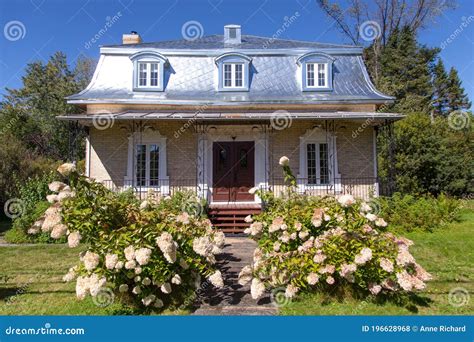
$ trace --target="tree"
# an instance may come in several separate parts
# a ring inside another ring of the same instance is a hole
[[[9,197],[15,196],[15,191],[12,180],[14,175],[20,182],[30,177],[51,170],[56,165],[58,160],[67,160],[69,150],[69,125],[56,119],[57,115],[79,112],[80,108],[66,103],[65,97],[78,92],[86,86],[90,80],[94,66],[94,61],[83,57],[79,58],[74,69],[68,65],[66,56],[59,51],[45,63],[38,61],[32,63],[27,66],[23,78],[23,86],[19,89],[6,89],[7,93],[4,100],[0,105],[0,145],[3,146],[0,150],[0,202],[4,201]],[[81,153],[83,158],[84,149],[80,149]]]
[[[452,195],[460,196],[464,194],[470,193],[474,190],[472,180],[474,176],[474,158],[472,154],[474,147],[474,135],[472,129],[466,131],[454,130],[450,128],[447,118],[439,116],[432,121],[425,113],[412,113],[402,120],[396,123],[394,129],[394,142],[395,150],[393,151],[395,163],[391,166],[395,168],[395,190],[405,193],[419,194],[426,193],[437,195],[443,192]],[[387,178],[390,160],[387,148],[382,148],[378,158],[382,177]],[[388,141],[384,136],[380,142],[383,147]]]
[[[446,115],[448,103],[448,76],[445,69],[443,61],[439,58],[437,63],[433,70],[433,81],[432,79],[433,87],[433,99],[432,103],[433,109],[434,114],[439,115]]]
[[[471,108],[471,103],[468,98],[463,87],[458,75],[456,68],[451,68],[449,72],[447,86],[447,103],[448,111],[450,112],[458,110],[465,110]]]
[[[331,18],[335,21],[336,26],[352,43],[357,45],[369,43],[373,59],[369,70],[376,83],[380,74],[378,61],[382,50],[388,42],[389,38],[393,35],[394,31],[406,26],[415,34],[429,23],[433,21],[446,10],[455,8],[456,0],[350,0],[333,1],[327,0],[316,0],[319,7]]]
[[[68,124],[57,120],[55,116],[82,111],[78,107],[66,103],[65,97],[78,92],[84,88],[90,76],[90,67],[92,63],[80,58],[75,71],[69,67],[66,56],[60,52],[56,52],[45,65],[42,61],[33,62],[26,67],[25,75],[22,77],[23,87],[19,89],[6,89],[7,94],[0,110],[0,121],[11,120],[18,122],[10,131],[31,150],[42,156],[59,160],[67,159],[69,147],[67,143],[69,136]]]
[[[415,34],[411,28],[405,25],[401,30],[395,29],[389,39],[380,56],[380,65],[381,75],[376,85],[381,91],[396,97],[395,103],[390,110],[403,113],[427,111],[431,101],[432,91],[430,71],[435,58],[439,50],[428,48],[417,43]]]

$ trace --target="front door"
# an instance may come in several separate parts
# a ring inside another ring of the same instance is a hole
[[[213,201],[231,202],[246,201],[254,201],[254,196],[247,191],[255,185],[254,172],[255,167],[254,160],[254,142],[213,142]]]

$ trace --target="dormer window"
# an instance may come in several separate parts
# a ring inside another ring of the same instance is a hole
[[[306,88],[327,88],[328,84],[328,63],[306,63]]]
[[[138,74],[138,87],[159,87],[159,63],[149,62],[138,62],[139,73]]]
[[[251,58],[245,55],[236,53],[234,54],[225,54],[217,57],[215,61],[217,65],[218,79],[218,91],[249,91],[250,75],[250,66]]]
[[[164,81],[165,67],[167,63],[167,58],[158,53],[154,52],[148,52],[144,51],[133,55],[130,57],[133,63],[134,70],[133,73],[133,89],[136,91],[164,91]]]
[[[334,58],[326,54],[320,53],[309,53],[298,58],[297,63],[301,68],[302,91],[328,91],[332,90],[332,66]]]
[[[224,88],[243,88],[243,73],[244,65],[241,63],[224,63],[224,73],[223,78],[224,76],[223,84]]]

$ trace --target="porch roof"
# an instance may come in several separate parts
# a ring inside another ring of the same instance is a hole
[[[72,114],[57,116],[58,119],[69,121],[82,121],[86,122],[96,120],[100,117],[106,116],[114,120],[178,120],[207,121],[266,121],[282,117],[289,117],[294,120],[299,120],[318,119],[325,120],[329,119],[346,120],[369,120],[374,122],[387,121],[394,121],[402,119],[405,116],[397,113],[361,112],[347,112],[343,111],[323,112],[288,112],[284,111],[260,112],[178,112],[167,111],[165,112],[157,111],[125,111],[116,113],[82,114]]]

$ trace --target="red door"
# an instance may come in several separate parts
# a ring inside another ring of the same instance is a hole
[[[213,201],[237,202],[238,201],[253,201],[255,196],[248,193],[249,189],[253,187],[255,183],[254,174],[254,168],[255,164],[254,155],[254,142],[214,142],[213,147]]]

